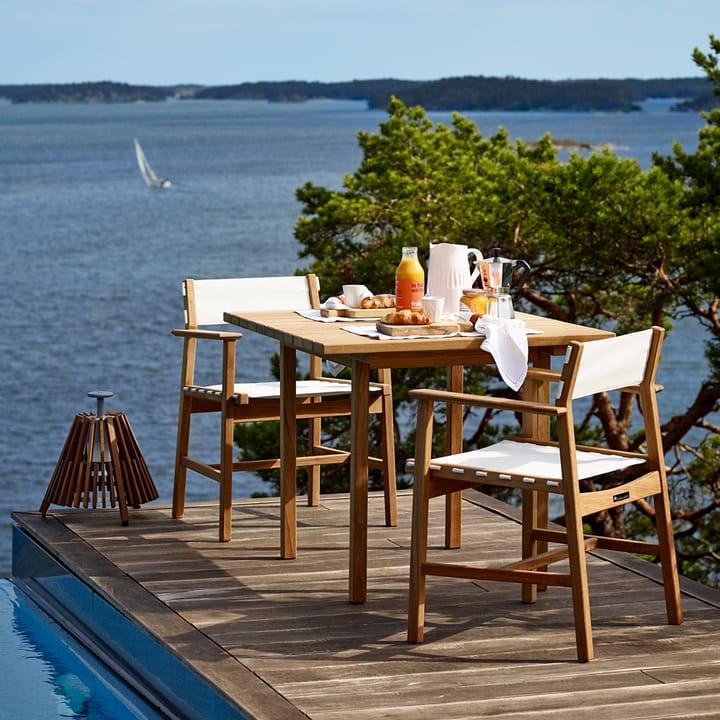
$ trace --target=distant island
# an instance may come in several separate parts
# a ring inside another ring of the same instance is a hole
[[[358,80],[336,83],[296,81],[244,83],[220,86],[179,85],[171,86],[142,86],[108,81],[59,84],[0,85],[0,97],[11,103],[111,103],[158,102],[170,99],[261,100],[272,102],[303,102],[320,99],[365,101],[369,108],[386,108],[393,95],[408,105],[422,105],[426,110],[461,111],[588,111],[629,112],[641,110],[641,103],[650,98],[670,98],[678,100],[673,109],[693,111],[710,109],[719,105],[707,78],[639,79],[531,80],[513,77],[464,76],[427,81],[414,81],[394,79]]]

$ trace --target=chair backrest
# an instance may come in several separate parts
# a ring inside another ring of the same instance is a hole
[[[185,322],[187,328],[196,328],[200,326],[224,324],[223,313],[232,310],[307,310],[319,307],[319,282],[316,275],[310,274],[305,276],[291,276],[207,279],[201,280],[187,279],[183,281],[183,292],[185,308]]]
[[[602,392],[638,385],[644,382],[654,382],[664,330],[659,327],[610,338],[583,343],[579,365],[571,393],[571,398],[579,398]]]

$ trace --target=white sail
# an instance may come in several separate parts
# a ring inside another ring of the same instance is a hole
[[[148,187],[163,188],[168,188],[172,186],[170,180],[160,178],[153,170],[146,158],[139,141],[136,138],[134,141],[137,160],[143,179]]]

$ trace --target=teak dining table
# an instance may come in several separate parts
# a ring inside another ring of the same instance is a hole
[[[349,552],[349,601],[359,604],[367,600],[368,444],[368,418],[370,370],[384,368],[447,367],[447,385],[449,390],[462,391],[464,365],[493,364],[493,357],[481,348],[484,337],[478,334],[400,339],[379,339],[348,332],[344,322],[319,322],[292,311],[229,311],[223,313],[226,322],[277,340],[280,351],[281,424],[281,531],[280,554],[284,560],[297,557],[296,522],[296,418],[294,413],[297,351],[314,354],[352,369]],[[570,341],[590,341],[611,336],[612,332],[517,312],[516,317],[525,321],[529,329],[540,332],[528,335],[529,363],[538,368],[549,368],[552,355],[563,355]],[[449,496],[446,511],[445,545],[449,547],[460,547],[460,517],[461,495]],[[447,417],[448,453],[460,452],[462,444],[462,424],[461,407]],[[528,379],[522,389],[523,398],[545,400],[547,383]],[[523,424],[523,434],[539,438],[547,437],[550,426],[534,419]]]

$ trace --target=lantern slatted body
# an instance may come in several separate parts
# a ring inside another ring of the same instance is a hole
[[[127,525],[129,521],[128,507],[135,507],[158,498],[158,494],[127,416],[120,412],[102,413],[102,403],[99,397],[97,414],[83,413],[76,415],[40,508],[43,517],[51,504],[78,508],[119,507],[122,525]],[[102,397],[107,397],[110,393],[104,393]]]

